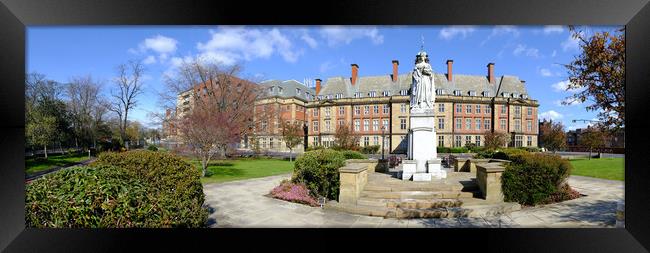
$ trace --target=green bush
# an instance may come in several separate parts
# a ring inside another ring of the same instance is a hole
[[[541,150],[537,147],[519,147],[518,149],[524,150],[530,152],[538,152]]]
[[[162,223],[158,226],[165,227],[200,227],[204,225],[207,219],[207,210],[203,208],[204,196],[202,185],[200,181],[201,173],[199,169],[185,161],[181,158],[169,153],[139,150],[120,153],[102,153],[93,164],[102,165],[108,165],[123,168],[132,176],[141,180],[149,186],[148,194],[157,199],[161,209]]]
[[[437,147],[437,153],[451,153],[451,149],[447,147]]]
[[[559,156],[536,153],[533,154],[523,151],[527,153],[512,154],[510,157],[511,163],[507,165],[502,177],[502,188],[505,201],[516,202],[526,205],[535,205],[546,202],[553,195],[563,189],[572,168],[570,163]]]
[[[306,152],[297,158],[294,165],[294,172],[292,182],[297,183],[304,183],[314,196],[322,196],[327,198],[336,200],[338,199],[340,182],[338,169],[345,165],[345,156],[340,152],[329,149],[322,149],[313,151]]]
[[[147,149],[150,151],[158,151],[158,148],[154,145],[149,145]]]
[[[356,151],[348,150],[342,150],[344,151],[340,151],[346,159],[367,159],[367,157],[363,154],[360,153]]]
[[[531,154],[527,151],[522,149],[514,148],[507,148],[505,149],[493,150],[487,149],[479,151],[475,157],[478,158],[488,158],[508,160],[517,160],[519,157]]]
[[[375,154],[379,152],[380,148],[380,146],[378,145],[368,145],[370,146],[366,146],[362,147],[360,151],[365,154]]]
[[[89,167],[77,167],[61,170],[34,181],[26,185],[26,222],[28,227],[43,227],[98,228],[158,227],[160,221],[157,199],[153,198],[147,194],[147,185],[140,180],[131,176],[125,169],[106,166],[98,166],[97,168]]]
[[[320,150],[325,148],[321,145],[316,145],[318,146],[310,146],[305,150],[306,152],[309,151]]]
[[[468,151],[469,150],[465,147],[455,147],[450,149],[450,153],[467,153]]]

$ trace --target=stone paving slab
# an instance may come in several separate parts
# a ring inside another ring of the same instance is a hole
[[[564,202],[534,207],[526,207],[506,215],[475,218],[409,219],[397,219],[357,215],[298,204],[275,199],[265,196],[284,179],[290,178],[290,174],[232,182],[203,185],[206,199],[205,205],[211,209],[209,226],[216,228],[241,227],[302,227],[335,228],[447,228],[451,227],[476,228],[548,227],[567,228],[602,227],[615,227],[616,202],[624,198],[624,182],[616,181],[577,176],[570,176],[569,183],[572,187],[587,196]]]

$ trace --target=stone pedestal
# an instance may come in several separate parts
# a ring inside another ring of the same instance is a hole
[[[408,180],[412,177],[414,181],[430,181],[434,178],[446,178],[446,171],[442,170],[440,161],[437,157],[437,137],[435,131],[435,117],[432,110],[420,112],[411,111],[410,120],[408,155],[408,159],[403,162],[403,169],[402,180]]]

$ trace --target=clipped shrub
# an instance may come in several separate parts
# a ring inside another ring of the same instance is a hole
[[[108,165],[123,168],[132,176],[141,180],[149,186],[148,193],[152,198],[157,198],[162,218],[162,227],[200,227],[204,225],[207,219],[207,210],[202,207],[204,200],[203,188],[200,180],[201,172],[194,166],[175,155],[168,153],[139,150],[120,153],[102,153],[92,165]]]
[[[291,183],[293,182],[283,180],[280,185],[271,190],[270,195],[274,198],[280,199],[292,202],[310,205],[311,206],[318,206],[319,204],[315,198],[310,195],[310,192],[306,185],[302,183]]]
[[[380,149],[380,145],[368,145],[370,146],[365,146],[361,148],[361,152],[365,154],[374,154],[378,153]]]
[[[468,151],[469,150],[465,147],[453,147],[455,148],[450,148],[450,153],[467,153]]]
[[[568,183],[566,182],[572,168],[570,163],[559,156],[536,153],[532,154],[526,152],[521,154],[514,154],[510,156],[511,163],[507,165],[502,177],[502,188],[505,201],[516,202],[526,205],[535,205],[545,203],[554,194],[558,193]]]
[[[109,228],[158,227],[161,222],[161,217],[158,212],[159,206],[156,199],[147,194],[147,185],[140,180],[131,176],[125,169],[105,166],[96,167],[77,167],[61,170],[34,181],[26,185],[26,222],[28,227]]]
[[[451,153],[451,149],[447,147],[437,147],[437,153]]]
[[[325,197],[329,199],[338,199],[340,182],[338,168],[345,166],[345,156],[340,152],[329,149],[323,149],[306,152],[297,158],[294,165],[294,172],[292,180],[293,183],[304,183],[313,195]]]
[[[360,153],[356,151],[348,150],[341,151],[346,160],[349,159],[367,159],[367,157],[363,154]]]
[[[150,151],[158,151],[158,148],[154,145],[149,145],[147,149]]]

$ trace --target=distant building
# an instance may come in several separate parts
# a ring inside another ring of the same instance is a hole
[[[487,76],[453,74],[453,60],[447,60],[447,74],[436,73],[434,79],[436,90],[436,99],[435,110],[437,119],[435,123],[437,138],[438,147],[460,147],[471,143],[482,147],[484,143],[484,133],[492,130],[509,133],[511,137],[510,146],[525,147],[536,147],[538,135],[537,117],[539,103],[528,96],[524,81],[515,76],[495,76],[494,71],[494,63],[487,64]],[[382,128],[385,136],[385,145],[391,153],[405,153],[407,148],[407,135],[409,127],[409,97],[412,80],[411,73],[398,74],[399,61],[393,60],[392,65],[392,74],[376,76],[359,76],[359,65],[351,64],[351,77],[330,77],[323,84],[321,79],[316,79],[316,98],[307,103],[307,120],[309,128],[309,145],[321,145],[328,147],[334,145],[334,134],[338,125],[347,125],[360,137],[359,146],[382,145]],[[495,103],[494,111],[491,104],[493,98]]]

